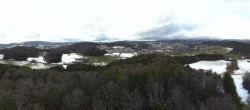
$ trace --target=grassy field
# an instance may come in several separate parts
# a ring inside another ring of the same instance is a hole
[[[224,55],[227,56],[225,57],[236,59],[242,59],[243,56],[244,58],[244,55],[235,53],[229,53]]]
[[[206,47],[199,50],[189,51],[180,52],[176,52],[170,53],[170,55],[181,56],[189,56],[201,54],[225,54],[229,51],[224,47],[216,46],[208,46],[210,47]]]

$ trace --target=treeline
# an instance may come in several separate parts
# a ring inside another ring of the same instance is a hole
[[[4,60],[11,60],[11,59],[19,61],[26,61],[28,57],[38,57],[40,53],[42,53],[46,52],[45,56],[44,57],[45,61],[47,61],[49,63],[56,63],[61,61],[62,52],[54,49],[45,49],[47,50],[38,49],[34,47],[20,46],[18,46],[16,47],[4,49],[0,49],[0,54],[4,54]]]
[[[55,49],[46,49],[48,50],[44,50],[47,52],[44,57],[45,61],[48,63],[56,63],[61,62],[61,60],[63,52]]]
[[[6,60],[13,59],[19,61],[26,61],[28,57],[37,57],[39,54],[39,49],[33,47],[29,47],[17,46],[19,47],[15,47],[6,49],[0,49],[0,53],[3,54],[4,54],[4,59]]]
[[[131,59],[117,61],[106,67],[104,67],[95,71],[68,71],[46,70],[33,70],[24,68],[0,65],[1,74],[0,79],[0,108],[10,110],[125,110],[205,110],[241,110],[241,104],[237,96],[237,94],[230,75],[222,78],[222,77],[216,74],[212,74],[211,71],[198,71],[185,67],[176,60],[174,58],[159,54],[137,56]]]
[[[77,64],[73,64],[67,65],[67,69],[64,69],[61,65],[59,66],[55,66],[50,68],[50,70],[53,70],[61,72],[67,72],[82,71],[95,71],[103,69],[103,67],[101,66],[95,66],[83,63],[75,63]]]
[[[243,76],[243,83],[242,83],[244,88],[249,91],[247,92],[250,93],[250,73],[248,72],[246,72]]]
[[[0,54],[4,54],[4,59],[6,60],[13,59],[19,61],[26,61],[28,57],[38,57],[40,52],[41,53],[46,52],[45,59],[48,63],[56,63],[61,62],[61,60],[62,54],[71,53],[79,53],[83,55],[92,56],[103,56],[106,52],[107,54],[106,50],[100,49],[98,48],[98,44],[94,43],[84,42],[80,43],[76,43],[71,45],[59,47],[54,49],[38,49],[34,47],[20,46],[14,47],[12,48],[0,49]]]
[[[178,57],[180,56],[175,57],[180,63],[184,64],[188,64],[193,63],[204,60],[209,61],[221,60],[225,60],[225,59],[224,55],[218,54],[200,54],[198,55],[192,56],[188,56]]]

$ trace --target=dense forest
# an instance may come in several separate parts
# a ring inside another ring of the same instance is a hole
[[[12,65],[0,65],[0,109],[5,110],[242,110],[242,105],[238,96],[232,79],[230,74],[226,74],[222,77],[209,71],[197,71],[183,65],[178,59],[160,54],[150,54],[148,55],[142,55],[125,60],[118,60],[104,67],[94,67],[83,65],[73,65],[69,68],[75,68],[68,71],[62,71],[60,68],[56,68],[48,70],[34,70],[27,68],[11,66]],[[95,70],[91,68],[99,68]]]
[[[23,61],[27,60],[28,57],[37,57],[39,54],[39,49],[38,49],[34,47],[25,47],[19,46],[17,47],[10,48],[4,49],[0,49],[0,54],[4,54],[4,59],[6,60],[13,59],[19,61]]]
[[[38,57],[40,52],[41,53],[46,52],[45,57],[44,55],[45,61],[47,61],[49,63],[56,63],[61,62],[61,60],[62,54],[71,53],[79,53],[83,55],[90,56],[103,56],[106,52],[107,54],[106,50],[100,49],[98,48],[98,44],[94,43],[86,42],[82,42],[80,43],[76,43],[69,45],[51,49],[38,49],[34,47],[20,46],[11,48],[1,49],[0,50],[0,54],[4,54],[4,59],[6,60],[13,59],[19,61],[26,61],[28,57]]]
[[[85,42],[79,42],[81,43],[76,43],[66,46],[64,46],[57,48],[56,49],[63,52],[64,53],[80,53],[84,55],[91,56],[103,56],[106,52],[107,54],[106,50],[100,49],[99,50],[98,45],[97,43]]]
[[[227,59],[223,56],[225,55],[219,54],[197,54],[199,55],[189,56],[178,56],[174,57],[181,63],[184,64],[188,64],[193,63],[204,60],[209,61],[223,60]]]
[[[26,61],[28,57],[38,57],[39,55],[40,54],[46,52],[45,57],[44,55],[45,61],[47,61],[49,63],[56,63],[61,61],[61,57],[63,52],[59,51],[55,49],[45,49],[47,50],[38,49],[34,47],[27,47],[23,46],[19,46],[17,47],[2,49],[0,50],[0,54],[4,54],[4,60],[8,60],[12,59],[18,61]]]
[[[247,91],[248,89],[248,93],[250,93],[250,73],[248,72],[246,72],[243,77],[243,86]]]

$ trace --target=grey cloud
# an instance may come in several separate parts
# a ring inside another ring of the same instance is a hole
[[[0,37],[7,37],[3,34],[0,34]]]
[[[76,39],[68,38],[64,38],[66,39],[62,39],[62,41],[71,42],[78,42],[83,40],[80,39]]]
[[[147,31],[139,33],[138,35],[142,37],[141,39],[165,39],[182,38],[186,38],[185,35],[180,35],[179,33],[186,30],[186,31],[190,31],[195,29],[197,27],[195,26],[186,25],[180,24],[172,23],[170,24],[164,25],[160,27],[151,29]]]
[[[33,34],[29,36],[27,37],[31,39],[36,39],[41,37],[41,35],[37,33],[35,34]]]
[[[95,39],[95,41],[102,41],[100,42],[105,41],[118,40],[116,39],[112,38],[105,34],[99,34]]]
[[[174,22],[172,21],[175,20],[175,18],[173,16],[172,14],[172,16],[160,17],[157,22],[162,24]]]

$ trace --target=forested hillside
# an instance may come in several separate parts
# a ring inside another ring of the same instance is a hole
[[[36,57],[40,54],[39,53],[40,50],[36,48],[32,47],[26,47],[18,46],[20,47],[16,47],[5,49],[0,49],[0,54],[4,54],[4,59],[6,60],[13,59],[19,61],[26,61],[28,57]]]
[[[86,71],[82,68],[92,68],[88,66],[72,66],[72,71],[61,71],[61,69],[41,70],[33,70],[26,68],[17,67],[6,65],[0,65],[0,108],[6,110],[240,110],[242,106],[238,96],[235,92],[235,87],[232,79],[230,75],[222,77],[211,73],[211,71],[197,71],[184,66],[180,62],[174,58],[160,54],[152,54],[148,55],[142,55],[125,60],[119,60],[112,63],[105,67],[100,68],[96,70],[86,69]]]
[[[106,51],[98,48],[98,44],[89,42],[82,42],[78,43],[75,43],[71,45],[65,46],[63,46],[56,49],[65,53],[80,53],[84,55],[91,56],[102,56],[106,53],[107,53]]]
[[[45,61],[47,61],[49,63],[56,63],[61,61],[61,57],[63,53],[62,51],[59,51],[55,49],[38,49],[34,47],[27,47],[23,46],[20,46],[11,48],[4,49],[0,49],[0,54],[3,54],[4,56],[4,60],[8,60],[12,59],[18,61],[26,61],[28,57],[38,57],[39,55],[39,53],[44,53],[44,52],[46,53],[44,57]]]
[[[106,52],[107,54],[106,50],[100,49],[98,48],[98,44],[94,43],[86,42],[83,42],[79,43],[75,43],[70,45],[64,46],[59,47],[51,49],[38,49],[34,47],[20,46],[15,47],[11,48],[0,49],[0,54],[4,54],[4,60],[8,60],[11,59],[19,61],[26,61],[28,57],[38,57],[39,55],[39,53],[46,53],[44,57],[45,61],[46,61],[49,63],[56,63],[61,62],[61,60],[62,54],[71,53],[77,53],[88,56],[103,56]]]

